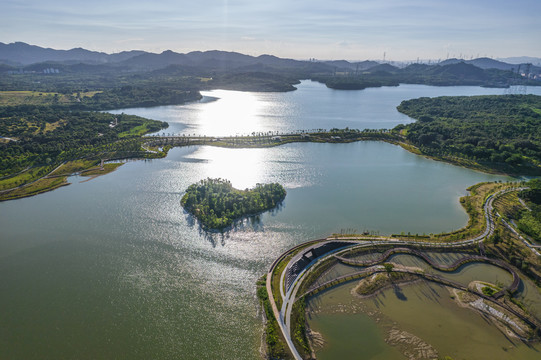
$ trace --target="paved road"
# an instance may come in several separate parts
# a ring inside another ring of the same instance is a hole
[[[526,189],[525,187],[503,189],[487,197],[483,207],[485,215],[485,228],[483,233],[470,239],[448,243],[442,243],[407,241],[392,238],[360,237],[352,237],[330,238],[320,241],[314,241],[313,244],[303,249],[304,254],[313,248],[320,245],[324,241],[348,240],[352,242],[352,245],[338,252],[351,250],[352,247],[366,247],[396,245],[412,245],[430,248],[458,248],[482,242],[493,234],[494,230],[493,205],[495,199],[499,196],[511,191],[518,191]],[[335,255],[335,251],[330,254],[326,254],[313,261],[301,271],[288,290],[284,293],[284,270],[280,282],[280,294],[282,298],[282,306],[279,312],[274,299],[271,288],[271,284],[272,274],[278,261],[274,262],[267,276],[267,290],[274,314],[278,322],[283,335],[295,359],[301,360],[302,358],[293,344],[290,334],[290,321],[292,308],[302,281],[303,277],[313,269],[317,268],[317,264]],[[282,258],[299,246],[284,252],[280,258]],[[536,250],[530,247],[532,251],[537,252]]]
[[[536,248],[538,246],[533,245],[522,236],[520,235],[516,229],[502,218],[501,220],[504,225],[521,240],[535,255],[540,256],[541,256],[541,253],[538,252]]]

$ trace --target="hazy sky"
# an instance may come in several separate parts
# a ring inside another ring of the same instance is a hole
[[[136,0],[0,0],[0,41],[6,43],[20,41],[41,46],[63,49],[78,47],[108,52],[136,49],[159,52],[169,49],[180,52],[215,49],[240,52],[252,55],[269,54],[293,58],[343,59],[358,60],[383,58],[384,51],[388,60],[433,59],[462,56],[466,58],[481,56],[503,57],[523,55],[541,57],[541,0],[324,0],[263,0],[179,0],[140,1]]]

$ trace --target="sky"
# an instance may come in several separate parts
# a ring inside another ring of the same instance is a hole
[[[150,1],[128,0],[95,0],[89,1],[69,0],[2,0],[0,7],[0,42],[9,43],[18,41],[58,49],[82,48],[110,53],[136,49],[159,53],[166,50],[181,52],[212,50],[235,51],[251,55],[270,54],[286,58],[309,59],[381,60],[400,61],[420,59],[470,58],[484,56],[498,58],[516,56],[528,56],[541,57],[541,0],[308,0],[158,0]]]

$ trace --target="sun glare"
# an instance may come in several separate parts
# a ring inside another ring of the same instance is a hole
[[[210,135],[221,135],[228,134],[233,135],[250,134],[255,131],[261,131],[262,124],[261,115],[265,103],[258,98],[256,94],[243,92],[223,90],[216,90],[202,93],[205,96],[217,97],[219,99],[205,105],[199,115],[197,130],[203,134]]]
[[[199,149],[189,157],[205,160],[207,161],[201,172],[201,178],[224,178],[230,180],[234,187],[240,189],[250,188],[261,182],[265,182],[266,175],[265,172],[265,164],[263,157],[265,153],[265,149],[226,149],[206,146]]]

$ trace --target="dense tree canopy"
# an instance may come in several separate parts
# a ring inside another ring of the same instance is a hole
[[[120,88],[105,90],[100,92],[91,97],[81,99],[79,104],[73,106],[77,108],[91,110],[102,110],[135,107],[148,107],[162,105],[171,105],[182,104],[191,101],[199,100],[202,97],[198,91],[187,91],[172,89],[165,87],[148,87],[124,86]]]
[[[187,190],[181,201],[184,208],[198,219],[204,227],[212,229],[222,229],[233,224],[234,221],[248,215],[257,214],[275,207],[286,197],[286,191],[279,183],[263,184],[257,184],[255,188],[251,189],[241,190],[234,189],[229,181],[222,179],[214,179],[208,178],[197,183],[190,185]]]
[[[541,159],[541,96],[529,95],[508,95],[504,96],[445,97],[431,98],[422,98],[402,102],[397,109],[419,121],[405,126],[399,126],[397,130],[405,130],[407,139],[420,148],[423,153],[436,156],[453,156],[472,160],[482,164],[487,164],[504,169],[510,169],[516,172],[539,172]]]
[[[117,115],[99,112],[79,111],[73,111],[61,106],[41,106],[24,105],[16,106],[0,107],[0,135],[12,139],[0,141],[0,175],[13,173],[29,166],[54,164],[59,162],[105,151],[107,146],[121,139],[127,139],[138,136],[142,133],[159,130],[168,124],[125,114]],[[135,145],[139,150],[141,145]]]

